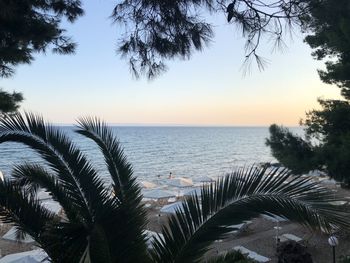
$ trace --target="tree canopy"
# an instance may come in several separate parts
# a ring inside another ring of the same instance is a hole
[[[293,171],[293,173],[300,174],[316,168],[314,162],[315,154],[312,146],[310,142],[306,141],[292,133],[288,129],[278,126],[274,124],[269,127],[270,137],[266,141],[267,146],[271,147],[272,155],[286,167]]]
[[[74,52],[76,44],[65,33],[67,32],[61,26],[62,19],[72,22],[83,14],[80,0],[1,0],[0,1],[0,78],[12,76],[15,71],[15,67],[20,64],[30,64],[34,59],[34,54],[40,52],[44,53],[49,49],[56,53],[63,54],[69,54]],[[14,92],[11,94],[7,92],[0,90],[0,113],[8,113],[16,111],[19,107],[19,105],[23,98],[22,94]]]
[[[329,7],[346,14],[347,0],[340,0],[341,4],[333,5],[332,1],[316,0],[283,0],[269,1],[233,0],[180,0],[174,1],[152,0],[118,0],[112,12],[111,17],[118,25],[126,29],[119,37],[118,51],[128,59],[132,72],[137,76],[144,75],[151,78],[166,70],[166,60],[177,58],[187,59],[196,51],[201,50],[214,39],[213,25],[209,21],[208,15],[216,13],[226,16],[228,22],[239,27],[246,40],[246,63],[250,63],[252,59],[256,59],[259,68],[265,67],[264,59],[259,56],[257,51],[263,36],[267,35],[269,39],[274,39],[276,47],[283,46],[283,35],[287,27],[301,26],[306,30],[310,30],[316,34],[308,36],[306,41],[314,48],[321,47],[322,51],[318,50],[314,54],[320,59],[331,53],[334,46],[324,46],[324,36],[334,39],[329,33],[335,28],[324,25],[324,13],[328,23],[344,23],[334,15],[326,15]],[[9,76],[13,74],[15,66],[22,63],[30,63],[33,59],[33,54],[39,52],[45,52],[49,49],[60,54],[66,54],[73,53],[76,45],[61,26],[63,18],[73,23],[83,12],[80,0],[28,0],[24,1],[16,0],[0,0],[0,76]],[[341,32],[342,36],[337,33],[337,41],[344,37],[348,37],[349,30],[345,27]],[[328,70],[328,75],[335,73],[336,65],[331,63]],[[339,44],[336,49],[345,53],[347,49],[342,49]],[[346,85],[340,78],[337,84]],[[322,3],[323,9],[319,8]]]
[[[311,170],[317,169],[324,170],[331,177],[338,181],[350,186],[350,104],[348,101],[330,100],[319,100],[322,109],[314,110],[308,112],[306,118],[302,123],[303,124],[306,137],[304,138],[291,133],[288,129],[275,125],[270,125],[270,135],[266,142],[271,149],[273,156],[283,165],[298,174],[305,173]]]
[[[336,100],[318,99],[321,109],[308,111],[305,120],[300,122],[304,127],[306,138],[302,138],[295,135],[291,134],[289,130],[273,125],[270,128],[270,137],[267,141],[267,145],[271,146],[272,153],[282,164],[296,172],[306,172],[313,169],[324,169],[330,176],[339,181],[350,185],[350,101],[350,2],[347,0],[340,0],[336,2],[329,0],[312,0],[310,3],[310,11],[304,19],[305,27],[310,34],[304,39],[314,50],[313,55],[316,60],[326,60],[326,70],[318,70],[322,81],[329,84],[335,84],[341,89],[341,93],[346,100]]]
[[[11,93],[4,91],[0,89],[0,115],[3,114],[12,113],[18,110],[19,107],[21,102],[23,101],[23,97],[21,93],[15,92]]]
[[[0,0],[0,77],[6,77],[11,76],[14,72],[14,67],[23,63],[27,64],[34,60],[33,55],[38,52],[46,52],[50,47],[54,53],[65,54],[73,53],[75,48],[75,43],[65,34],[65,30],[61,26],[61,21],[64,18],[71,22],[83,14],[80,0],[74,0]]]
[[[314,49],[313,55],[316,60],[326,60],[326,70],[319,70],[319,74],[323,82],[330,84],[335,84],[341,88],[342,94],[346,99],[350,99],[350,15],[350,1],[346,0],[337,0],[336,2],[331,0],[310,0],[310,5],[311,7],[308,14],[304,20],[305,30],[310,33],[304,40]]]
[[[124,26],[125,31],[120,39],[119,52],[128,59],[133,73],[137,76],[144,74],[151,78],[157,75],[166,69],[165,60],[172,59],[176,57],[189,58],[196,51],[202,50],[214,37],[213,25],[209,23],[205,13],[220,13],[226,16],[228,22],[238,26],[246,40],[246,63],[255,58],[260,69],[264,67],[264,61],[257,53],[261,38],[265,35],[275,40],[277,46],[281,45],[284,31],[288,26],[301,25],[303,20],[309,9],[309,0],[287,0],[265,1],[237,0],[180,0],[174,1],[152,0],[124,0],[118,2],[113,11],[112,17],[115,22]]]

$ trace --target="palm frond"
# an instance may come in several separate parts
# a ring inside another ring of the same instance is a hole
[[[113,262],[112,260],[109,241],[106,234],[104,227],[100,225],[96,224],[93,229],[89,238],[89,253],[91,261],[92,262],[96,263],[100,263]]]
[[[245,169],[241,169],[220,179],[216,183],[202,187],[201,202],[195,194],[184,201],[182,209],[170,217],[168,226],[163,228],[164,240],[154,240],[153,245],[152,257],[155,262],[198,262],[213,241],[224,237],[231,230],[227,226],[257,217],[261,214],[276,215],[292,220],[312,229],[330,231],[335,227],[350,227],[346,212],[339,207],[331,206],[331,202],[338,200],[331,191],[301,177],[292,177],[291,173],[284,169],[269,169],[265,167],[252,167]]]
[[[104,187],[102,180],[98,177],[96,172],[83,154],[76,147],[67,136],[58,129],[44,122],[42,117],[29,113],[27,113],[23,116],[19,114],[6,118],[1,119],[0,124],[0,142],[11,141],[20,142],[25,144],[37,151],[48,164],[55,174],[56,173],[61,183],[80,209],[86,221],[92,223],[96,215],[101,213],[96,211],[111,203],[110,198],[110,194]],[[104,209],[104,211],[109,211],[109,209]]]
[[[142,260],[143,262],[147,257],[145,237],[143,230],[146,225],[146,212],[141,203],[142,197],[140,188],[136,182],[136,179],[133,175],[133,171],[132,166],[128,162],[118,141],[111,130],[105,124],[96,118],[83,118],[78,121],[78,128],[76,132],[94,141],[100,149],[104,157],[107,168],[113,181],[113,188],[115,195],[119,202],[119,207],[118,216],[114,218],[119,222],[118,235],[123,236],[124,244],[119,244],[117,249],[114,249],[113,252],[117,258],[129,258],[129,262]],[[113,236],[110,236],[112,243],[116,241],[117,233]],[[128,221],[122,220],[121,222],[119,218],[128,218]],[[110,223],[115,224],[115,222]]]
[[[43,189],[49,192],[53,200],[57,201],[62,207],[68,219],[73,222],[78,222],[83,220],[83,215],[79,215],[79,210],[75,203],[71,201],[71,196],[70,198],[69,193],[56,177],[57,176],[52,175],[45,169],[41,166],[36,164],[24,164],[14,166],[12,173],[13,181],[21,186],[24,190],[29,192],[34,197],[36,197],[36,190],[39,188]],[[32,191],[31,188],[36,188]]]
[[[41,117],[27,112],[26,116],[26,120],[32,133],[40,138],[50,145],[61,157],[62,159],[68,166],[81,191],[81,194],[87,205],[90,210],[90,216],[93,218],[109,211],[109,209],[100,210],[106,206],[111,206],[110,194],[104,186],[103,182],[84,154],[77,148],[67,136],[58,129],[45,123]]]
[[[58,221],[57,216],[51,212],[41,205],[40,201],[36,199],[31,197],[16,184],[13,181],[5,180],[0,182],[0,216],[1,220],[5,223],[14,223],[17,228],[21,231],[26,233],[33,237],[39,244],[41,240],[41,235],[45,228],[48,222],[54,221]]]
[[[52,222],[46,226],[46,228],[41,237],[42,241],[41,246],[45,251],[51,251],[51,259],[54,259],[56,263],[65,262],[79,262],[84,253],[88,243],[88,239],[89,233],[84,225],[80,222],[77,223],[73,222],[58,221],[60,222]]]
[[[81,118],[78,122],[78,129],[76,132],[94,141],[98,145],[102,152],[107,166],[115,186],[115,194],[121,202],[139,203],[141,199],[140,190],[136,183],[136,178],[132,176],[133,174],[133,170],[131,164],[127,160],[122,148],[120,146],[119,142],[115,137],[113,133],[106,125],[97,118]]]
[[[36,120],[34,116],[29,114],[25,114],[25,118],[19,114],[14,114],[5,118],[0,118],[0,143],[7,142],[16,142],[25,144],[40,154],[43,159],[46,160],[49,166],[58,177],[60,181],[69,193],[72,198],[72,202],[76,202],[85,218],[91,218],[90,208],[79,184],[69,166],[63,159],[61,154],[51,145],[46,140],[41,138],[36,134],[40,134],[43,136],[45,132],[34,129],[34,133],[32,132],[30,123],[34,123],[35,128],[39,126],[45,128],[46,126],[37,124],[41,118],[38,116]],[[65,136],[60,134],[60,140],[68,140]]]

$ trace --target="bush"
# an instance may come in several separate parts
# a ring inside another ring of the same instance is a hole
[[[232,251],[230,252],[229,252],[224,255],[218,256],[215,258],[211,259],[205,263],[253,263],[255,262],[249,259],[240,252],[238,251]]]
[[[313,261],[311,255],[307,252],[305,247],[294,241],[288,241],[280,244],[277,249],[278,263],[312,263]]]
[[[346,256],[341,256],[339,259],[339,263],[350,263],[350,255],[344,255]]]

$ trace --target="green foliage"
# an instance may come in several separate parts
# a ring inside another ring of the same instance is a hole
[[[330,177],[334,178],[334,179],[347,185],[350,185],[350,162],[349,164],[350,156],[350,132],[346,132],[336,137],[332,137],[330,140],[323,144],[320,153],[320,164],[322,161],[327,168]]]
[[[273,156],[282,164],[296,173],[304,173],[316,169],[322,169],[326,171],[328,175],[338,181],[350,185],[350,105],[348,101],[334,100],[318,100],[321,106],[321,110],[313,110],[307,113],[306,119],[301,123],[305,126],[306,140],[300,137],[292,134],[289,130],[275,125],[271,125],[270,130],[270,138],[265,142],[271,149]],[[313,145],[309,142],[313,140],[319,142]]]
[[[306,20],[305,21],[306,30],[312,33],[305,38],[305,41],[314,49],[313,56],[319,60],[328,59],[326,62],[326,70],[320,70],[319,73],[323,82],[337,85],[341,88],[342,94],[345,98],[350,99],[350,44],[350,2],[347,0],[337,0],[336,3],[332,0],[310,0],[311,7]]]
[[[78,262],[88,247],[89,256],[94,260],[98,258],[102,260],[111,259],[110,262],[115,262],[119,259],[124,259],[123,262],[144,262],[147,255],[145,237],[142,231],[146,224],[146,216],[141,201],[140,189],[132,176],[132,171],[118,143],[104,125],[95,126],[91,120],[89,130],[80,125],[77,130],[87,134],[105,148],[106,163],[110,170],[115,170],[111,177],[111,183],[107,187],[84,155],[70,140],[66,135],[59,130],[47,124],[39,117],[29,114],[24,117],[18,114],[1,118],[0,131],[0,143],[8,141],[18,142],[29,146],[41,156],[46,163],[48,168],[44,168],[37,164],[16,164],[13,174],[14,180],[8,180],[0,184],[1,191],[0,200],[1,207],[0,216],[5,222],[11,222],[20,227],[22,231],[29,233],[48,254],[54,262]],[[56,215],[48,211],[36,198],[36,190],[39,186],[50,193],[55,201],[59,202],[63,209],[67,219],[63,221]],[[117,160],[112,165],[106,161],[108,156],[112,156]],[[124,198],[118,198],[120,193],[124,193]],[[127,180],[126,184],[119,183]],[[112,195],[111,188],[116,195]]]
[[[263,214],[273,214],[287,218],[315,230],[333,231],[334,227],[349,228],[348,215],[343,209],[329,204],[339,199],[334,193],[306,179],[299,177],[291,179],[291,173],[287,170],[252,167],[248,169],[240,169],[210,185],[202,187],[201,199],[194,195],[185,200],[174,216],[170,216],[167,224],[162,227],[163,238],[152,239],[152,249],[147,249],[146,237],[143,231],[147,223],[146,211],[141,203],[142,196],[131,166],[128,162],[118,141],[108,127],[97,119],[90,118],[80,119],[76,132],[95,142],[103,154],[110,181],[103,182],[97,171],[75,144],[59,129],[44,122],[41,117],[30,114],[14,114],[0,119],[0,143],[9,142],[21,143],[30,147],[40,155],[46,165],[26,163],[15,165],[11,178],[0,182],[0,217],[4,222],[13,223],[23,233],[28,233],[46,251],[53,262],[179,262],[199,262],[215,240],[222,238],[232,229],[226,226],[240,223]],[[39,188],[47,191],[63,208],[65,219],[47,210],[37,198],[37,192]]]
[[[68,1],[60,0],[0,0],[0,77],[4,77],[11,76],[14,72],[14,67],[19,64],[27,64],[34,60],[33,53],[40,52],[45,52],[51,45],[53,52],[61,54],[74,53],[75,45],[70,38],[65,35],[65,30],[60,27],[63,17],[72,23],[75,19],[83,14],[80,0],[72,0]]]
[[[294,241],[289,241],[281,243],[280,243],[277,248],[278,263],[313,263],[313,261],[310,253],[307,252],[306,247],[305,247],[298,243]]]
[[[0,114],[3,113],[12,113],[18,110],[18,109],[20,105],[19,104],[23,101],[23,97],[21,93],[13,92],[12,94],[7,92],[0,89]]]
[[[306,115],[306,119],[301,124],[305,126],[305,130],[306,134],[310,137],[314,137],[323,142],[327,142],[338,139],[337,137],[350,132],[350,106],[349,101],[339,100],[325,100],[319,99],[318,101],[322,108],[319,110],[315,110],[309,111]]]
[[[348,185],[350,184],[350,162],[349,164],[350,156],[350,106],[349,101],[333,100],[319,100],[322,107],[321,110],[314,110],[307,113],[307,117],[303,124],[307,126],[305,130],[309,137],[319,139],[322,143],[318,151],[318,162],[326,167],[328,173],[333,178]]]
[[[338,261],[340,263],[350,263],[350,255],[344,255],[346,256],[341,256]]]
[[[299,174],[307,172],[317,167],[314,161],[315,157],[315,153],[312,145],[308,142],[297,136],[293,134],[287,129],[274,124],[269,127],[270,137],[266,140],[266,144],[271,148],[272,154],[282,165],[290,169],[294,173]]]
[[[270,138],[267,143],[271,148],[273,155],[284,165],[294,171],[303,172],[317,168],[321,168],[326,170],[330,176],[339,181],[350,185],[350,106],[349,102],[350,96],[350,4],[349,0],[342,0],[335,2],[331,0],[311,0],[310,3],[311,8],[303,20],[305,29],[310,34],[304,39],[314,50],[313,55],[317,60],[329,59],[326,63],[326,70],[319,72],[322,81],[326,83],[338,85],[341,89],[342,94],[346,100],[318,100],[321,106],[321,110],[312,110],[306,113],[306,119],[300,123],[305,126],[306,140],[296,136],[293,137],[288,130],[279,130],[276,128],[270,128]],[[317,141],[318,145],[311,145],[310,141]]]
[[[205,262],[210,263],[253,263],[255,262],[251,260],[244,256],[241,252],[237,251],[230,251],[224,255],[220,255]]]

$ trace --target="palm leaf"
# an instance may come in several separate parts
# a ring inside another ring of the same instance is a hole
[[[45,132],[37,128],[40,127],[45,130],[45,125],[39,125],[40,120],[29,114],[25,114],[25,118],[19,114],[14,114],[0,119],[0,143],[12,141],[22,143],[28,146],[40,154],[41,157],[46,160],[49,166],[58,177],[60,181],[69,193],[72,198],[72,202],[76,202],[85,218],[91,218],[91,211],[86,199],[78,182],[67,163],[63,159],[62,155],[51,145],[46,140]],[[61,138],[56,139],[64,142],[68,140],[63,134],[55,134]],[[45,137],[45,140],[38,136],[38,134]],[[30,126],[34,126],[33,133]]]
[[[142,198],[140,194],[140,189],[136,183],[136,178],[132,176],[133,172],[131,164],[127,162],[126,157],[118,141],[110,129],[102,122],[96,118],[81,118],[78,122],[78,129],[76,132],[94,141],[100,148],[103,154],[107,167],[115,186],[114,186],[115,194],[121,202],[135,203],[139,203]]]
[[[42,235],[43,240],[41,245],[45,251],[52,251],[52,255],[51,258],[58,262],[79,262],[81,257],[82,257],[87,246],[89,233],[84,225],[80,222],[76,223],[72,222],[59,221],[61,222],[51,222],[46,228]]]
[[[292,177],[289,171],[281,169],[269,169],[265,167],[258,168],[254,166],[248,169],[241,169],[219,180],[215,183],[202,188],[201,202],[195,194],[184,201],[182,209],[174,215],[170,216],[168,226],[163,227],[164,240],[154,240],[153,245],[152,257],[155,262],[199,262],[204,253],[208,251],[208,247],[214,240],[222,238],[231,230],[228,225],[240,223],[258,216],[260,214],[277,215],[295,221],[312,229],[331,231],[335,227],[350,227],[346,213],[340,208],[330,205],[333,201],[338,200],[334,193],[306,179],[299,177]]]
[[[115,218],[119,223],[114,235],[108,235],[112,243],[116,243],[122,236],[124,241],[113,250],[114,258],[123,258],[129,262],[144,261],[148,258],[146,250],[146,240],[143,231],[146,225],[146,212],[141,204],[142,197],[140,188],[136,182],[131,165],[129,164],[119,143],[110,129],[102,122],[96,118],[83,118],[78,121],[78,128],[76,132],[94,141],[99,147],[104,157],[107,168],[111,176],[113,183],[113,188],[115,196],[118,200],[119,209],[118,214]],[[116,221],[110,220],[110,225],[115,225]],[[128,218],[127,222],[120,218]]]
[[[51,175],[47,173],[42,169],[36,169],[39,167],[17,167],[17,174],[25,176],[24,182],[29,180],[35,184],[41,184],[44,188],[48,189],[56,200],[60,202],[69,217],[69,222],[64,224],[51,221],[49,226],[46,226],[43,243],[46,249],[58,252],[52,257],[63,262],[68,259],[80,258],[86,246],[88,236],[93,232],[94,225],[99,218],[108,218],[112,215],[117,215],[116,205],[116,201],[110,196],[110,192],[105,188],[101,178],[99,178],[96,172],[81,151],[78,150],[68,137],[56,128],[45,123],[40,116],[29,114],[23,116],[17,114],[0,120],[0,143],[8,141],[20,142],[27,145],[38,152],[47,163],[53,174]]]
[[[21,186],[24,190],[29,191],[35,198],[36,194],[36,190],[39,188],[44,189],[49,192],[53,199],[59,203],[62,207],[68,219],[71,221],[77,222],[83,219],[83,215],[79,215],[79,210],[75,203],[71,202],[71,198],[68,193],[69,193],[56,177],[57,176],[52,175],[45,169],[39,165],[35,164],[24,164],[14,166],[12,173],[13,181]],[[31,190],[32,187],[35,190]]]
[[[46,230],[47,226],[52,222],[58,222],[59,218],[54,214],[41,205],[40,201],[32,197],[20,188],[18,184],[8,180],[0,181],[0,220],[6,223],[11,223],[15,225],[20,233],[21,234],[25,233],[30,235],[39,245],[43,244],[43,234]],[[51,256],[51,250],[47,250],[48,255]]]
[[[26,112],[25,118],[19,114],[9,117],[1,119],[0,128],[0,143],[6,141],[14,141],[24,143],[39,153],[57,175],[62,184],[69,193],[73,201],[76,201],[86,221],[91,224],[95,217],[113,209],[110,194],[105,188],[103,182],[81,151],[76,148],[69,138],[58,129],[44,122],[42,117],[32,114]],[[104,207],[109,205],[111,209]]]
[[[37,242],[39,246],[43,248],[54,262],[75,262],[80,258],[79,251],[82,251],[86,243],[86,228],[81,224],[76,224],[75,221],[66,223],[62,222],[60,217],[46,209],[36,197],[29,193],[14,180],[8,181],[0,182],[0,219],[6,223],[12,223],[16,226],[20,234],[29,234]]]

